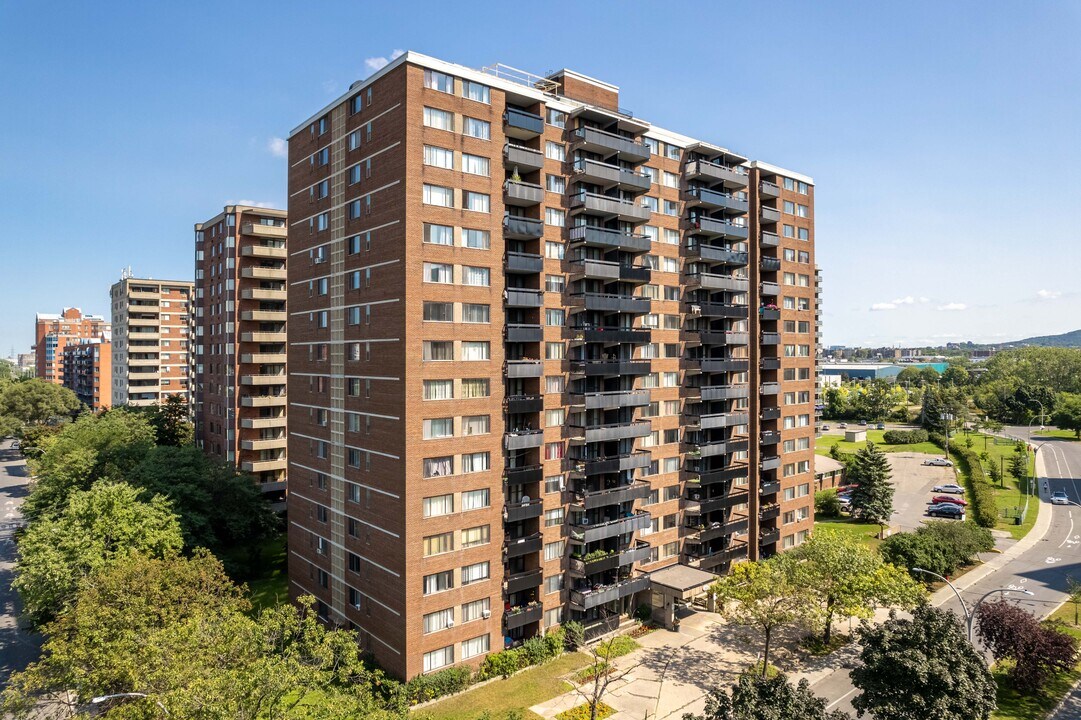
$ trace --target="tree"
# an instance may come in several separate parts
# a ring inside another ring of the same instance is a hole
[[[249,603],[225,576],[219,563],[207,553],[198,553],[190,559],[173,556],[156,560],[135,554],[89,577],[70,611],[46,628],[48,636],[40,660],[12,677],[4,696],[4,708],[18,717],[36,717],[35,701],[44,696],[67,702],[69,693],[81,704],[98,694],[144,692],[149,698],[106,707],[106,718],[161,717],[155,703],[161,702],[171,717],[254,720],[405,717],[399,685],[363,664],[353,631],[327,630],[314,614],[314,600],[308,596],[299,606],[283,605],[249,616]]]
[[[1047,386],[1054,392],[1081,393],[1081,349],[1071,348],[1039,347],[1027,347],[1001,351],[993,355],[985,364],[986,370],[983,380],[990,382],[1015,379],[1028,386]]]
[[[885,539],[878,549],[885,561],[904,568],[921,568],[948,577],[961,566],[970,564],[977,558],[978,553],[991,551],[994,547],[994,539],[989,529],[970,523],[958,523],[950,521],[932,521],[911,532],[896,533]]]
[[[1079,625],[1079,609],[1081,609],[1081,582],[1079,582],[1072,577],[1067,576],[1067,589],[1069,596],[1068,600],[1074,605],[1074,626]]]
[[[868,442],[864,447],[857,451],[847,466],[847,479],[856,487],[852,490],[850,507],[853,515],[867,521],[882,524],[888,522],[893,512],[893,503],[894,487],[890,484],[891,472],[887,458],[872,442]]]
[[[158,445],[181,447],[192,444],[194,440],[194,428],[189,419],[189,412],[187,402],[181,395],[174,394],[169,396],[164,402],[145,409],[150,425],[154,428]]]
[[[1074,431],[1077,438],[1081,440],[1081,394],[1063,393],[1057,397],[1054,413],[1051,418],[1053,423],[1061,429]]]
[[[996,462],[990,461],[987,466],[987,473],[988,479],[992,485],[996,484],[1002,486],[1004,478],[1001,467]]]
[[[1018,449],[1011,457],[1009,463],[1009,472],[1017,479],[1019,483],[1029,477],[1029,461],[1027,447],[1023,449]]]
[[[728,574],[717,581],[712,588],[720,603],[720,612],[727,619],[738,624],[754,627],[762,632],[764,643],[762,658],[762,675],[766,674],[773,632],[778,628],[793,624],[802,617],[807,603],[806,591],[798,584],[796,563],[789,554],[780,554],[759,562],[743,562],[733,564]]]
[[[761,677],[751,673],[743,673],[732,687],[731,696],[722,688],[713,688],[707,696],[704,715],[683,714],[683,720],[850,720],[850,716],[841,711],[827,711],[826,700],[811,693],[806,677],[794,686],[782,672],[769,677]]]
[[[921,604],[913,613],[912,619],[899,619],[893,612],[886,622],[874,626],[863,624],[857,633],[861,644],[861,664],[850,672],[852,683],[862,692],[854,698],[853,705],[861,716],[869,711],[876,720],[910,720],[928,718],[939,720],[987,720],[996,706],[996,684],[983,659],[969,643],[956,615],[946,610]]]
[[[997,661],[1008,659],[1014,661],[1007,672],[1013,686],[1024,692],[1034,692],[1042,688],[1054,673],[1071,669],[1076,661],[1078,646],[1077,639],[1049,624],[1042,623],[1031,613],[1017,605],[1004,600],[980,604],[976,611],[977,633],[981,640],[990,650]]]
[[[588,648],[593,660],[591,667],[593,671],[593,679],[574,687],[580,696],[584,698],[589,709],[590,720],[596,720],[602,701],[602,697],[612,682],[623,677],[629,670],[616,674],[609,661],[612,645],[615,641],[615,637]]]
[[[872,615],[875,606],[911,607],[924,596],[924,589],[906,571],[884,562],[878,553],[864,544],[857,537],[830,529],[817,529],[808,541],[789,552],[798,562],[797,584],[807,593],[807,618],[822,629],[822,640],[828,648],[830,642],[833,622],[851,617],[867,618]]]
[[[20,556],[13,585],[21,594],[27,614],[37,622],[52,619],[71,603],[80,584],[87,576],[129,555],[138,553],[160,558],[177,552],[183,547],[179,523],[164,498],[156,496],[145,502],[139,499],[139,491],[126,484],[103,481],[89,490],[74,492],[64,509],[58,516],[41,518],[30,524],[20,544]]]
[[[961,367],[954,365],[950,365],[942,374],[940,378],[940,383],[948,386],[961,387],[968,385],[969,381],[969,375],[967,371]]]
[[[0,398],[0,416],[8,416],[24,424],[41,424],[60,418],[67,418],[78,412],[82,404],[71,390],[63,386],[37,379],[32,379],[24,381],[6,384]]]

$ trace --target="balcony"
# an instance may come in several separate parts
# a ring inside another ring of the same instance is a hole
[[[650,402],[650,392],[646,390],[628,390],[625,391],[589,392],[573,394],[571,398],[571,403],[577,405],[584,405],[584,409],[615,409],[623,407],[630,408],[647,406]]]
[[[651,184],[651,177],[643,173],[623,168],[619,166],[585,158],[580,158],[574,161],[573,168],[575,176],[572,180],[576,181],[580,180],[609,189],[614,187],[641,192],[649,191]]]
[[[543,430],[530,430],[532,431],[509,432],[504,435],[504,448],[508,450],[520,450],[540,447],[543,443]]]
[[[780,240],[779,236],[777,234],[763,231],[760,235],[760,243],[762,247],[766,248],[779,246]]]
[[[540,238],[543,234],[544,223],[541,220],[504,214],[503,223],[504,237],[511,239],[535,239]]]
[[[138,380],[157,379],[159,376],[159,371],[157,367],[132,367],[128,373],[128,377],[132,380]]]
[[[769,545],[776,544],[780,538],[780,530],[775,528],[776,529],[768,530],[761,532],[759,538],[760,545]]]
[[[651,454],[647,452],[636,452],[625,455],[579,460],[574,461],[574,468],[588,476],[619,472],[648,467],[651,463]]]
[[[255,267],[245,267],[241,269],[241,277],[252,279],[285,281],[287,278],[287,272],[285,268]]]
[[[506,205],[510,205],[522,207],[534,206],[539,204],[544,200],[545,191],[543,187],[537,184],[508,180],[504,184],[504,201]]]
[[[258,343],[285,343],[287,340],[287,333],[283,331],[279,332],[269,332],[260,331],[256,332],[247,332],[241,333],[240,338],[241,342]]]
[[[732,194],[700,187],[693,187],[683,193],[684,200],[691,206],[701,206],[712,210],[719,209],[740,213],[746,213],[750,207],[747,200]]]
[[[568,205],[571,210],[579,210],[608,218],[615,218],[622,221],[634,223],[646,221],[650,219],[652,212],[649,208],[633,201],[584,191],[580,191],[568,198]]]
[[[648,576],[638,576],[621,582],[594,590],[571,590],[569,594],[569,600],[572,608],[581,611],[585,611],[649,589],[650,581]]]
[[[760,194],[763,198],[772,199],[780,197],[780,187],[774,183],[766,181],[762,181],[759,186]]]
[[[579,127],[571,132],[571,144],[573,149],[582,149],[608,158],[617,153],[621,159],[634,163],[644,162],[650,158],[650,150],[645,144],[626,137],[589,127]]]
[[[241,255],[245,257],[253,257],[258,258],[283,260],[287,259],[288,253],[286,248],[260,245],[246,245],[241,248]]]
[[[763,206],[761,209],[761,219],[763,223],[775,223],[781,220],[781,212],[774,208]]]
[[[525,626],[531,623],[538,622],[542,619],[544,610],[543,606],[540,602],[536,602],[530,605],[512,608],[504,612],[504,621],[506,629],[510,630]]]
[[[762,446],[769,446],[778,444],[780,441],[780,433],[773,431],[766,431],[761,433],[760,444]]]
[[[652,517],[647,513],[631,513],[629,516],[596,524],[570,524],[570,536],[572,540],[587,544],[609,538],[632,533],[650,526]]]
[[[746,464],[738,464],[714,470],[703,471],[699,476],[701,486],[707,487],[722,483],[729,483],[736,479],[747,479],[749,475],[749,470]],[[737,504],[748,501],[749,494],[745,491],[735,493],[730,492],[728,497]]]
[[[508,595],[514,593],[519,592],[540,586],[543,580],[543,572],[540,568],[507,575],[504,581],[504,590]]]
[[[765,332],[761,334],[760,344],[764,346],[775,346],[780,344],[780,334],[773,332]]]
[[[586,443],[605,442],[644,437],[649,435],[651,431],[651,423],[647,421],[635,421],[627,423],[614,423],[603,425],[586,426],[571,424],[567,426],[578,437],[583,437]]]
[[[749,417],[748,413],[736,412],[723,412],[719,413],[711,413],[685,416],[687,425],[691,426],[695,426],[702,430],[730,427],[747,424]]]
[[[544,155],[540,152],[527,147],[511,143],[507,143],[504,147],[504,157],[506,167],[512,168],[516,167],[521,171],[532,171],[541,169],[544,164]]]
[[[510,395],[505,397],[504,406],[508,414],[523,414],[540,412],[543,408],[543,397],[539,395]]]
[[[761,282],[761,295],[765,297],[777,297],[780,293],[780,287],[778,283],[770,282]]]
[[[541,465],[528,465],[530,466],[512,467],[505,467],[504,472],[504,482],[510,485],[517,485],[538,482],[542,479],[543,471]]]
[[[779,456],[764,456],[760,462],[760,470],[764,472],[777,469],[780,466],[781,460]]]
[[[760,393],[763,395],[777,395],[780,391],[780,384],[777,382],[765,382],[760,384]]]
[[[686,452],[688,457],[692,458],[699,457],[712,457],[722,455],[727,455],[739,451],[747,449],[747,441],[738,439],[728,440],[718,439],[716,440],[702,440],[694,442],[688,442],[689,449]]]
[[[243,396],[239,399],[242,407],[284,407],[288,404],[286,395],[257,395]]]
[[[241,354],[240,359],[240,364],[285,364],[287,361],[287,355],[284,353],[249,353]]]
[[[648,267],[629,265],[608,261],[589,259],[570,260],[572,277],[603,280],[621,280],[629,282],[648,282],[651,278],[652,270]]]
[[[538,324],[507,324],[505,331],[505,340],[512,343],[519,342],[535,343],[541,341],[543,336],[543,328]]]
[[[543,548],[543,536],[540,532],[519,538],[506,538],[504,542],[505,553],[507,558],[512,558],[538,552]]]
[[[684,167],[684,173],[691,179],[706,177],[714,181],[721,181],[726,188],[743,187],[748,187],[748,175],[746,169],[738,166],[728,166],[700,159],[687,162]]]
[[[766,407],[761,410],[760,417],[762,421],[771,421],[779,419],[781,416],[781,407]]]
[[[761,268],[763,272],[778,272],[781,268],[781,262],[779,259],[766,257],[761,259]]]
[[[745,332],[714,330],[705,329],[696,331],[698,342],[703,345],[710,346],[744,346],[748,344],[749,340],[749,334]]]
[[[576,491],[568,504],[580,510],[590,510],[602,507],[617,505],[635,500],[647,498],[651,492],[649,483],[636,481],[630,484],[604,490],[592,491]]]
[[[649,298],[626,295],[588,292],[568,293],[568,303],[593,311],[616,313],[644,314],[649,312],[651,303]]]
[[[645,235],[623,232],[618,230],[594,226],[584,225],[571,228],[568,234],[569,242],[574,243],[583,243],[589,246],[600,247],[606,249],[616,249],[628,252],[641,252],[648,251],[652,245],[649,237]]]
[[[543,376],[543,366],[539,360],[507,360],[505,364],[505,373],[508,378],[538,378]]]
[[[641,376],[649,374],[651,367],[649,361],[617,360],[575,360],[571,359],[571,372],[584,375],[588,377],[599,376],[623,375],[630,376]]]
[[[286,428],[286,417],[283,415],[279,417],[274,417],[240,418],[240,428],[253,429]]]
[[[129,331],[129,341],[133,343],[140,341],[155,341],[155,345],[160,338],[159,332],[141,332]]]
[[[720,537],[730,536],[736,534],[743,534],[747,532],[749,522],[746,516],[724,522],[718,521],[691,528],[695,531],[688,536],[688,540],[704,543]]]
[[[746,278],[742,278],[730,275],[725,275],[697,272],[686,274],[686,285],[690,288],[696,287],[708,290],[736,292],[745,292],[749,290],[749,282]]]
[[[241,449],[251,451],[258,451],[276,449],[286,449],[288,441],[286,437],[280,437],[282,438],[270,439],[241,440],[240,445]]]
[[[702,373],[746,372],[749,368],[749,359],[702,358],[697,363]]]
[[[528,308],[540,308],[543,304],[543,291],[523,288],[505,288],[505,304],[507,307]]]
[[[244,321],[273,322],[285,323],[288,316],[286,310],[246,310],[241,312],[240,319]]]
[[[635,548],[619,552],[612,552],[602,557],[595,556],[589,560],[571,557],[569,561],[568,570],[571,575],[581,577],[615,569],[619,567],[628,566],[638,562],[647,562],[650,556],[650,547],[647,543],[639,542]]]
[[[691,314],[696,315],[713,318],[727,318],[746,319],[749,315],[749,310],[747,305],[740,305],[724,303],[688,301],[688,309]]]
[[[748,385],[713,385],[700,387],[701,400],[705,402],[709,401],[728,400],[749,397],[750,391]]]
[[[241,375],[240,380],[241,385],[248,386],[262,386],[285,385],[287,380],[287,374],[283,372],[281,373],[276,373]]]
[[[536,254],[513,252],[506,252],[504,260],[504,266],[507,273],[512,274],[532,274],[542,272],[544,267],[544,260],[542,256]]]
[[[281,470],[286,470],[289,462],[284,458],[282,459],[247,461],[241,462],[241,470],[245,472],[254,473]]]
[[[759,513],[759,518],[764,521],[779,517],[780,513],[780,506],[776,504],[763,506]]]
[[[503,115],[504,129],[506,135],[522,139],[534,138],[544,132],[544,121],[541,116],[515,107],[507,106]]]
[[[704,569],[711,568],[728,563],[746,556],[748,551],[747,543],[738,543],[725,548],[710,550],[688,551],[686,564],[692,567]]]
[[[692,215],[687,222],[688,228],[692,233],[709,237],[719,237],[729,240],[746,240],[750,234],[747,226],[735,224],[729,221],[698,215]]]
[[[288,232],[287,226],[283,223],[280,225],[268,224],[248,222],[241,225],[241,234],[246,235],[278,239],[286,239]]]
[[[539,517],[543,514],[543,501],[539,499],[524,503],[509,503],[504,506],[503,513],[504,522],[510,523],[522,521]]]
[[[725,247],[704,244],[693,241],[686,244],[687,254],[692,257],[697,257],[710,262],[740,267],[748,265],[748,253],[731,250]]]
[[[152,317],[137,317],[129,315],[128,324],[131,327],[152,327],[156,328],[160,322],[160,317],[156,314]]]
[[[287,291],[283,289],[279,290],[262,288],[245,288],[241,290],[241,298],[247,300],[269,300],[283,301],[287,300]]]
[[[156,291],[131,290],[128,294],[128,300],[160,300],[160,293]]]
[[[780,319],[780,310],[775,308],[768,308],[764,307],[759,309],[759,316],[762,321],[775,321]]]

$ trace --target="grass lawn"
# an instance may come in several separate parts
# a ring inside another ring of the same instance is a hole
[[[283,603],[288,601],[286,535],[282,532],[278,537],[271,539],[264,545],[260,570],[258,574],[244,580],[248,586],[254,612]]]
[[[1035,431],[1033,434],[1034,437],[1059,438],[1074,441],[1078,440],[1076,433],[1074,431],[1066,430],[1046,430],[1042,431]]]
[[[876,447],[884,452],[911,452],[942,455],[942,450],[930,442],[898,445],[889,445],[884,442],[883,436],[885,431],[873,430],[867,430],[867,437],[869,441],[875,443]],[[845,441],[843,435],[824,435],[816,439],[816,454],[829,456],[832,445],[838,445],[840,451],[847,453],[853,453],[865,446],[865,442],[852,443]]]
[[[874,524],[856,522],[846,517],[836,519],[824,520],[815,520],[814,529],[827,528],[856,537],[869,547],[874,548],[881,544],[881,540],[876,537],[880,529],[878,525]]]
[[[480,717],[486,710],[493,718],[501,718],[511,711],[520,711],[526,720],[536,720],[540,717],[528,711],[529,707],[553,698],[571,689],[571,685],[562,678],[573,673],[590,664],[592,658],[584,653],[566,653],[548,663],[519,673],[506,680],[497,680],[479,688],[456,695],[415,712],[414,717],[424,720],[473,720]]]
[[[988,464],[995,463],[1004,470],[1003,487],[995,486],[996,503],[1000,514],[996,529],[1008,531],[1014,539],[1021,539],[1030,531],[1037,518],[1040,503],[1034,498],[1023,497],[1018,482],[1009,472],[1009,462],[1014,453],[1014,441],[979,433],[971,433],[967,436],[959,432],[951,441],[951,446],[967,447],[966,437],[972,439],[971,450],[978,455],[987,452],[988,460],[984,463],[985,471]],[[1013,517],[1002,517],[1002,511],[1008,510],[1015,515],[1026,501],[1029,504],[1023,525],[1016,525]],[[1029,471],[1032,472],[1034,460],[1030,453]],[[959,458],[954,457],[955,464]]]

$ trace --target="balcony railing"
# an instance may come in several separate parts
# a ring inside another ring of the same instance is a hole
[[[568,294],[568,300],[575,304],[584,306],[586,310],[593,311],[644,314],[649,312],[651,303],[650,298],[636,297],[627,295],[587,292],[574,292]]]
[[[505,255],[504,264],[505,268],[508,273],[531,274],[543,272],[544,260],[542,256],[537,254],[514,252],[507,252]]]
[[[518,538],[505,538],[504,543],[505,553],[508,558],[518,557],[540,551],[543,546],[543,535],[540,532]]]
[[[534,137],[543,133],[544,129],[544,119],[539,115],[507,105],[503,116],[504,124],[509,134],[521,137]]]
[[[505,290],[506,296],[505,303],[507,307],[538,308],[543,305],[543,294],[540,290],[536,290],[523,288],[508,288]]]
[[[504,622],[507,629],[512,630],[541,620],[543,616],[543,605],[538,601],[526,606],[512,607],[511,609],[504,612]]]
[[[779,246],[780,240],[779,236],[775,233],[762,231],[760,237],[760,242],[763,247],[775,247]]]
[[[605,345],[630,344],[644,344],[649,342],[651,338],[651,330],[647,328],[600,327],[572,327],[570,339],[577,342],[596,343],[601,343]]]
[[[575,470],[583,473],[587,476],[601,475],[647,467],[651,464],[651,454],[647,452],[634,452],[629,454],[576,460],[572,460],[572,466]]]
[[[504,521],[510,523],[539,517],[543,512],[543,502],[540,498],[526,503],[509,503],[504,505],[503,515]]]
[[[508,360],[505,364],[505,373],[508,378],[538,378],[543,376],[543,366],[539,360]]]
[[[692,272],[686,274],[686,283],[689,288],[698,287],[703,289],[736,292],[746,292],[749,288],[749,279],[728,275],[715,274],[702,272]]]
[[[650,578],[644,575],[625,580],[611,585],[589,590],[570,590],[569,598],[572,608],[582,611],[588,610],[646,590],[650,587]]]
[[[504,481],[509,485],[517,485],[538,482],[542,479],[543,473],[542,465],[529,465],[518,467],[506,467],[504,470]]]
[[[593,555],[591,559],[578,558],[570,557],[568,567],[570,574],[577,576],[584,576],[606,571],[638,562],[648,561],[650,554],[650,546],[643,542],[638,542],[634,548],[620,552],[612,552],[602,556]]]
[[[697,526],[689,526],[692,530],[687,539],[695,539],[701,542],[707,542],[716,538],[738,534],[747,533],[749,520],[745,517],[741,517],[724,522],[717,521]]]
[[[774,183],[766,181],[762,181],[760,184],[760,194],[765,198],[778,198],[780,195],[780,187]]]
[[[504,447],[508,450],[517,450],[535,448],[540,447],[543,443],[543,430],[532,430],[528,431],[509,432],[504,435]]]
[[[780,211],[774,208],[763,206],[761,209],[761,218],[763,222],[772,223],[778,222],[781,218],[781,214]]]
[[[703,206],[709,208],[723,209],[735,212],[746,213],[749,207],[748,200],[733,194],[722,192],[701,187],[692,187],[684,193],[684,198],[689,204]]]
[[[697,257],[707,261],[739,267],[746,266],[749,261],[748,253],[729,249],[730,248],[701,243],[693,239],[685,245],[688,256]]]
[[[504,406],[508,414],[524,414],[540,412],[543,408],[543,397],[539,395],[510,395],[505,397],[504,402]]]
[[[761,295],[769,297],[777,297],[780,293],[780,287],[778,283],[770,282],[761,282]]]
[[[722,237],[733,240],[746,240],[750,234],[747,225],[739,225],[729,221],[692,214],[689,219],[688,223],[690,231],[697,234],[715,237]]]
[[[780,529],[765,530],[760,534],[759,539],[760,544],[764,546],[774,544],[778,542],[780,538]]]
[[[542,202],[544,198],[545,192],[543,187],[536,184],[510,180],[504,182],[504,200],[505,204],[525,207],[536,205]]]
[[[712,385],[700,387],[700,396],[703,401],[729,400],[740,398],[747,398],[750,394],[749,386],[745,385]]]
[[[781,460],[779,456],[766,456],[761,459],[760,464],[760,468],[763,472],[777,469],[780,465]]]
[[[543,234],[544,223],[540,220],[522,217],[505,214],[503,222],[504,235],[508,238],[519,239],[533,239],[540,238]]]
[[[714,180],[723,182],[726,187],[748,187],[748,175],[746,169],[738,166],[728,166],[704,160],[698,159],[686,163],[684,167],[685,174],[691,178],[706,177]]]
[[[593,491],[575,491],[572,495],[569,504],[579,509],[590,510],[602,507],[621,504],[648,497],[651,491],[649,483],[636,481],[629,484],[603,490]]]
[[[640,191],[648,191],[651,186],[651,177],[643,173],[623,168],[619,166],[586,158],[575,159],[573,166],[574,172],[578,177],[591,183],[605,187],[617,187]]]
[[[614,217],[627,222],[643,222],[650,219],[652,211],[647,207],[633,201],[584,191],[580,191],[567,199],[570,210],[581,209],[587,212],[603,216]]]
[[[780,513],[780,506],[776,503],[771,505],[763,506],[759,513],[760,520],[767,520],[779,517]]]
[[[615,409],[623,407],[629,408],[647,406],[650,402],[650,390],[629,390],[625,391],[587,392],[571,395],[571,404],[582,405],[587,409]]]
[[[589,127],[579,127],[571,132],[571,142],[573,147],[580,148],[608,157],[617,154],[623,159],[633,162],[644,162],[650,158],[650,150],[645,144],[620,135]]]
[[[648,267],[628,265],[615,262],[590,259],[580,259],[569,261],[572,267],[571,274],[590,279],[611,280],[622,280],[630,282],[648,282],[651,278],[652,269]]]
[[[762,258],[761,263],[761,270],[768,272],[775,272],[781,270],[781,262],[778,258]]]
[[[704,317],[712,317],[746,319],[749,315],[749,310],[747,305],[742,305],[725,303],[689,301],[687,303],[689,312],[694,315],[700,315]]]
[[[686,424],[696,426],[702,430],[730,427],[747,424],[749,420],[749,415],[744,412],[723,412],[719,413],[713,413],[686,415],[685,420]]]
[[[579,437],[583,437],[586,443],[605,442],[649,436],[652,424],[648,421],[637,421],[626,423],[614,423],[605,425],[587,426],[571,424],[566,426]]]
[[[762,421],[771,421],[779,419],[781,416],[781,407],[766,407],[761,410],[760,416]]]
[[[543,328],[538,324],[507,324],[505,331],[505,340],[508,342],[525,342],[532,343],[541,341],[543,336]]]
[[[570,536],[572,540],[587,544],[609,538],[627,534],[649,527],[651,523],[651,516],[647,513],[634,513],[626,517],[620,518],[597,524],[570,524]]]
[[[568,234],[569,242],[574,243],[580,242],[587,245],[605,248],[619,249],[629,252],[641,252],[648,251],[652,245],[649,237],[641,234],[627,233],[618,230],[594,226],[582,225],[571,228]]]
[[[760,393],[763,395],[777,395],[780,391],[780,384],[777,382],[765,382],[760,384]]]
[[[543,572],[540,568],[507,575],[504,581],[504,591],[508,594],[519,592],[537,587],[542,584],[543,578]]]
[[[571,359],[570,364],[572,373],[579,373],[588,376],[602,376],[619,375],[640,376],[649,374],[651,367],[649,361],[619,360],[575,360]]]
[[[701,550],[687,550],[687,564],[692,567],[704,569],[727,563],[746,556],[748,551],[746,543],[738,543],[725,548],[713,549],[700,545]]]
[[[760,344],[764,346],[772,346],[779,345],[781,340],[779,333],[771,332],[765,332],[761,334]]]
[[[519,169],[529,171],[538,170],[544,166],[544,155],[538,151],[527,147],[511,143],[507,143],[504,147],[504,151],[505,165],[510,168],[518,167]]]
[[[775,321],[780,319],[780,310],[775,308],[768,308],[764,307],[759,309],[759,316],[762,321]]]
[[[780,441],[780,433],[772,431],[768,431],[761,433],[760,444],[763,446],[777,445]]]

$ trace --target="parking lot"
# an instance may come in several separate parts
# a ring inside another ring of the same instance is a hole
[[[953,467],[926,466],[921,463],[934,456],[921,453],[892,452],[887,454],[892,470],[892,483],[895,487],[894,502],[894,514],[890,526],[898,527],[902,530],[913,530],[929,519],[925,513],[935,485],[957,482]]]

